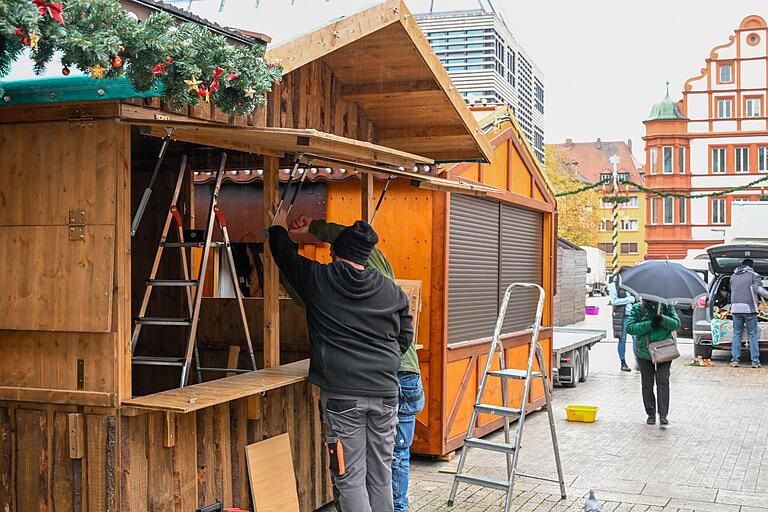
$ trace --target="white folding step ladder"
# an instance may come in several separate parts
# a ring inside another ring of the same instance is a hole
[[[513,283],[506,289],[495,327],[492,341],[463,448],[461,452],[456,473],[448,501],[449,506],[454,506],[459,483],[463,483],[495,489],[505,492],[504,512],[510,512],[513,490],[516,477],[523,476],[536,479],[559,483],[562,499],[566,499],[566,494],[552,408],[550,382],[538,338],[541,324],[545,294],[543,288],[537,284],[521,283]],[[533,379],[542,379],[558,477],[557,480],[519,473],[517,469],[522,436]],[[536,289],[539,294],[534,323],[530,329],[531,336],[527,369],[506,369],[504,351],[500,335],[511,294],[516,288],[529,289]],[[499,480],[463,472],[469,450],[476,449],[504,453],[506,457],[507,480]],[[473,437],[479,413],[503,417],[504,431],[504,442],[500,443]],[[488,377],[499,378],[501,383],[502,406],[483,404],[483,396]],[[524,380],[524,389],[520,408],[509,407],[508,398],[508,380]],[[517,418],[515,440],[511,443],[510,434],[510,422],[512,418]],[[491,370],[493,357],[498,357],[499,370]],[[540,371],[534,371],[534,357],[538,363]]]

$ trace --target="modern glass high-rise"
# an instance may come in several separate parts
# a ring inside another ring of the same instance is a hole
[[[417,20],[437,55],[447,70],[456,87],[469,103],[505,103],[510,105],[540,160],[544,160],[544,84],[543,75],[513,36],[498,5],[490,0],[420,0],[410,4]]]

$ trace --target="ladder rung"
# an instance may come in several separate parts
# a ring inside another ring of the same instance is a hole
[[[143,317],[135,319],[135,324],[150,325],[177,326],[189,326],[192,324],[192,320],[189,318],[175,318],[153,317]]]
[[[188,287],[197,286],[200,282],[196,280],[176,280],[154,279],[149,279],[144,282],[150,286],[182,287]]]
[[[503,370],[499,370],[489,371],[487,375],[491,376],[503,378],[507,378],[521,380],[525,380],[527,376],[527,370],[511,369],[507,369]],[[543,378],[544,374],[541,372],[535,371],[531,373],[531,378]]]
[[[134,356],[132,359],[133,364],[142,365],[171,366],[182,366],[186,363],[184,358],[168,357],[142,356]]]
[[[521,414],[521,410],[516,408],[512,408],[494,405],[484,404],[476,404],[475,408],[478,412],[488,414],[500,416],[513,417],[518,418]]]
[[[181,247],[188,248],[200,248],[205,246],[205,242],[201,241],[196,241],[194,242],[165,242],[160,245],[166,248],[177,248]],[[214,241],[210,243],[210,247],[225,247],[225,242],[218,241]]]
[[[555,483],[560,483],[559,480],[550,478],[532,475],[520,473],[516,473],[516,476],[539,480],[544,481]]]
[[[248,373],[254,370],[246,369],[223,368],[213,367],[202,367],[197,369],[200,371],[213,372],[223,372],[244,373]]]
[[[464,474],[456,474],[455,479],[460,482],[495,489],[506,492],[509,492],[509,483],[505,481],[502,481],[480,476]]]
[[[481,449],[505,453],[513,453],[516,448],[512,445],[504,443],[498,443],[477,438],[467,438],[464,442],[466,447]]]
[[[184,243],[176,242],[165,242],[160,244],[162,246],[168,248],[181,248],[179,247],[190,248],[203,247],[205,242],[182,242]]]

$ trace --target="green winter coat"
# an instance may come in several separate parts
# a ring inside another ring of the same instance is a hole
[[[627,333],[634,336],[634,352],[636,357],[651,360],[648,344],[672,338],[676,340],[676,332],[680,327],[680,320],[674,307],[667,305],[661,305],[661,318],[659,326],[654,329],[652,323],[652,319],[656,311],[656,307],[650,308],[646,306],[642,301],[634,305],[630,313],[627,326]]]

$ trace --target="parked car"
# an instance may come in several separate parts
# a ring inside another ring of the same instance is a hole
[[[722,331],[724,335],[718,345],[713,345],[712,327],[711,323],[714,316],[714,307],[723,310],[730,305],[730,277],[744,258],[751,258],[755,263],[755,271],[763,277],[763,286],[768,288],[768,244],[748,243],[723,244],[710,247],[706,250],[710,260],[710,267],[712,274],[708,295],[698,300],[693,309],[693,325],[694,351],[695,355],[710,358],[714,350],[723,351],[731,351],[732,329],[732,321],[728,318]],[[768,322],[760,322],[759,331],[760,350],[768,353]],[[742,342],[745,346],[748,341],[745,332]]]

